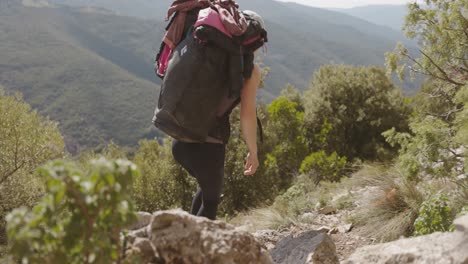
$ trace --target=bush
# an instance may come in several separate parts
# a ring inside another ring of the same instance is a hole
[[[47,178],[47,195],[30,211],[26,208],[16,209],[7,216],[9,247],[12,258],[23,263],[110,263],[121,259],[120,231],[134,219],[132,203],[128,201],[130,193],[132,179],[137,173],[135,165],[125,160],[110,161],[105,159],[91,161],[90,170],[86,173],[82,172],[73,164],[61,161],[56,161],[40,169],[40,174]]]
[[[192,198],[196,190],[196,180],[191,176],[174,160],[171,150],[171,139],[166,139],[161,146],[156,140],[143,140],[139,142],[139,147],[135,156],[134,161],[141,170],[141,174],[136,177],[133,186],[134,192],[133,196],[138,210],[150,212],[175,208],[183,208],[185,211],[190,209]]]
[[[351,161],[355,159],[371,160],[382,159],[390,155],[379,156],[383,149],[393,150],[381,134],[394,127],[401,131],[407,131],[407,118],[409,109],[401,93],[386,76],[383,69],[376,67],[358,67],[339,65],[328,65],[320,68],[314,75],[309,90],[304,93],[304,103],[305,113],[304,118],[305,128],[307,132],[306,137],[310,140],[309,144],[313,151],[324,150],[328,153],[336,152]],[[321,141],[318,147],[315,137],[322,130],[325,123],[329,124],[331,128],[324,145]]]
[[[17,94],[14,96],[6,96],[0,87],[0,245],[6,244],[5,223],[5,216],[15,208],[22,206],[33,206],[44,193],[44,182],[31,172],[35,170],[40,165],[49,160],[62,157],[64,149],[64,143],[56,124],[38,115],[37,112],[32,110],[30,106],[23,101],[21,95]]]
[[[414,223],[415,232],[414,234],[418,236],[430,234],[436,232],[446,232],[452,230],[452,223],[454,219],[454,216],[451,209],[448,204],[449,200],[447,196],[440,194],[435,196],[430,199],[423,202],[421,207],[419,211],[419,216]]]
[[[296,90],[289,85],[283,93],[287,92],[289,97],[285,95],[279,97],[275,100],[267,107],[267,111],[269,118],[266,133],[268,141],[266,145],[271,146],[271,150],[269,150],[264,164],[266,169],[265,174],[278,174],[278,185],[280,190],[285,190],[290,187],[294,177],[298,175],[299,169],[301,162],[309,152],[308,147],[306,143],[305,134],[303,126],[303,118],[304,114],[302,104],[298,97],[294,95]]]
[[[345,168],[347,163],[345,157],[339,157],[337,153],[335,152],[330,155],[328,155],[323,151],[312,153],[312,154],[305,158],[302,163],[300,169],[301,173],[310,175],[313,179],[316,184],[322,181],[326,181],[337,182],[345,175]]]
[[[314,205],[313,201],[308,199],[308,192],[306,187],[304,183],[297,182],[293,185],[285,192],[277,197],[272,207],[279,212],[284,216],[291,217],[289,218],[294,218],[308,209],[312,209]]]

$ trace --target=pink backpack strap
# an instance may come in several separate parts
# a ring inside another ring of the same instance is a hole
[[[214,28],[231,38],[232,38],[232,34],[227,30],[223,24],[219,13],[214,10],[213,8],[209,7],[208,8],[202,9],[199,13],[197,22],[195,24],[194,28],[196,28],[199,26],[206,25]]]
[[[165,45],[161,54],[157,62],[156,61],[157,65],[156,74],[161,77],[165,75],[168,65],[170,57],[172,53],[172,49],[167,45]]]

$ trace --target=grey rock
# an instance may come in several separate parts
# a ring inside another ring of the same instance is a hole
[[[316,231],[310,231],[302,234],[297,237],[289,236],[281,240],[271,252],[274,262],[278,264],[307,264],[311,263],[318,264],[334,264],[339,263],[335,245],[330,237],[323,233]]]
[[[277,242],[285,236],[277,231],[268,229],[270,230],[262,230],[256,231],[253,235],[255,238],[263,247],[264,248],[269,251],[273,249],[276,246]]]
[[[341,225],[337,227],[339,233],[344,233],[342,234],[350,232],[352,230],[353,226],[352,224],[343,224],[345,225]]]
[[[150,224],[152,218],[152,214],[144,212],[137,212],[136,215],[137,218],[135,222],[128,227],[129,230],[137,230],[147,226]]]
[[[237,230],[232,226],[220,221],[211,221],[205,218],[196,217],[180,210],[173,210],[154,213],[149,230],[149,239],[157,252],[159,258],[165,263],[196,264],[208,263],[217,264],[251,263],[268,264],[272,263],[271,257],[260,245],[251,234]]]
[[[430,235],[404,239],[388,243],[364,247],[359,249],[347,260],[342,263],[349,264],[365,263],[388,264],[424,263],[445,264],[468,264],[468,215],[455,220],[455,232],[451,233],[435,233]]]
[[[134,243],[137,238],[147,238],[148,236],[148,229],[147,227],[143,227],[143,228],[136,230],[131,231],[127,234],[126,238],[128,243],[132,244],[133,243]]]

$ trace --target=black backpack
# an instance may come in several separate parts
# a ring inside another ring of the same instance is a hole
[[[205,142],[211,130],[219,125],[218,109],[225,96],[238,98],[243,82],[242,78],[249,78],[253,67],[253,51],[266,42],[266,31],[259,29],[258,24],[252,21],[249,22],[249,28],[243,36],[234,38],[229,38],[210,26],[199,26],[194,28],[193,18],[187,22],[183,33],[187,36],[172,50],[163,76],[157,75],[163,78],[158,103],[153,120],[155,126],[173,138],[186,142],[201,143]],[[157,58],[161,59],[161,55],[168,49],[163,44]],[[190,13],[195,15],[200,10],[195,10]],[[157,61],[157,66],[162,64]]]

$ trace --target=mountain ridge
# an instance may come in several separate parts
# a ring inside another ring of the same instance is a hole
[[[375,24],[380,25],[386,26],[395,30],[401,33],[405,18],[408,12],[407,5],[367,5],[346,9],[332,9],[335,11],[339,12],[359,18],[370,22]]]

